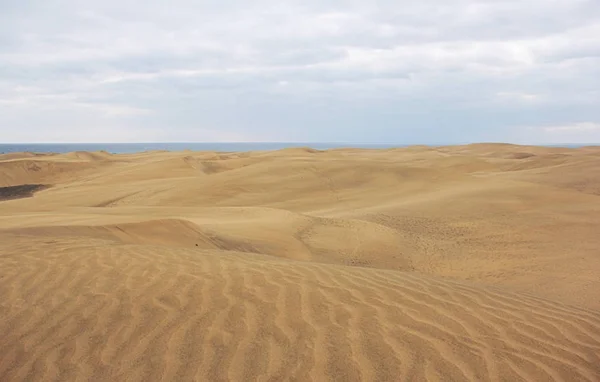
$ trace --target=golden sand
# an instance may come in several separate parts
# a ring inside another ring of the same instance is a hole
[[[58,155],[0,154],[0,187],[7,191],[0,201],[0,381],[218,381],[327,381],[463,381],[600,381],[600,148],[566,149],[490,144],[451,147],[416,147],[388,150],[341,149],[324,151],[301,149],[244,153],[186,152],[151,152],[127,155],[80,152]],[[48,186],[14,197],[25,184]]]

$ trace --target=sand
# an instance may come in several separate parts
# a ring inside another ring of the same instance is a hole
[[[448,147],[416,147],[386,150],[341,149],[322,151],[301,148],[266,152],[234,153],[200,152],[151,152],[118,156],[104,152],[40,155],[25,153],[0,155],[0,195],[9,195],[0,201],[0,381],[218,381],[327,381],[465,381],[600,381],[600,148],[567,149],[491,144]]]

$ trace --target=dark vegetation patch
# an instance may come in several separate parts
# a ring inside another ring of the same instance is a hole
[[[23,198],[32,197],[35,192],[45,189],[50,187],[48,185],[36,184],[26,184],[22,185],[4,187],[0,187],[0,201]]]

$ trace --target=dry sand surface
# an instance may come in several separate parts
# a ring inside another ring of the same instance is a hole
[[[571,149],[484,144],[452,147],[416,147],[388,150],[341,149],[325,151],[303,149],[242,153],[190,152],[151,152],[127,155],[82,152],[52,155],[25,153],[0,155],[0,381],[254,381],[390,381],[429,380],[452,381],[600,381],[600,148]]]

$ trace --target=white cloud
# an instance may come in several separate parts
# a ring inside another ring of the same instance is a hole
[[[242,139],[259,136],[264,140],[327,140],[358,141],[373,137],[388,141],[428,141],[433,136],[440,140],[500,139],[508,141],[519,139],[515,129],[504,126],[560,126],[563,121],[600,119],[600,3],[595,0],[460,0],[449,2],[440,0],[359,2],[338,0],[329,3],[296,0],[244,2],[240,0],[205,1],[179,0],[172,2],[115,0],[80,2],[73,0],[36,0],[24,2],[0,2],[0,141],[9,141],[15,125],[43,137],[46,126],[96,126],[106,132],[73,136],[90,139],[132,139],[146,135],[162,139]],[[212,133],[194,134],[195,126],[210,126]],[[130,136],[122,132],[125,126],[138,133]],[[74,115],[79,124],[71,124]]]
[[[504,101],[515,102],[519,102],[528,104],[537,102],[541,102],[544,98],[540,94],[536,94],[516,92],[507,92],[503,91],[496,94],[499,99]]]
[[[600,122],[586,121],[588,122],[569,122],[557,124],[545,124],[525,126],[516,126],[509,128],[515,132],[515,143],[536,144],[596,144],[600,143]]]
[[[580,123],[567,124],[563,125],[549,126],[542,128],[547,132],[555,133],[570,132],[585,132],[600,131],[600,123],[588,122],[578,122]]]

